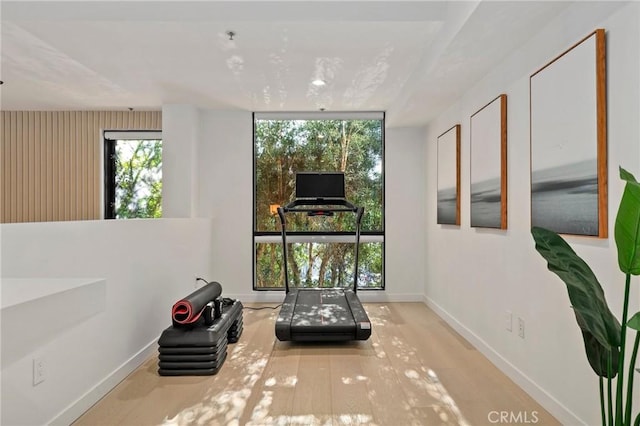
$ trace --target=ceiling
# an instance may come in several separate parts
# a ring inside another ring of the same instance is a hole
[[[5,1],[0,2],[1,36],[1,105],[3,110],[51,110],[160,109],[163,104],[189,104],[204,108],[261,111],[386,111],[388,126],[412,126],[425,124],[454,102],[499,62],[572,3],[553,1],[272,1],[268,0],[248,1]],[[327,84],[317,88],[310,82],[319,78]]]

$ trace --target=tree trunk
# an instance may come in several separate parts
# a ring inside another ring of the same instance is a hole
[[[271,265],[275,265],[276,263],[276,252],[279,257],[280,257],[280,261],[283,262],[282,250],[282,246],[280,244],[280,249],[279,251],[274,248],[271,252],[271,258],[270,256],[271,264]],[[284,289],[285,285],[285,271],[286,265],[282,262],[281,267],[279,272],[279,276],[277,284],[280,284]]]
[[[327,250],[324,250],[323,253],[320,266],[319,273],[319,287],[326,287],[325,278],[328,256]]]
[[[287,249],[287,255],[288,263],[290,266],[290,273],[291,271],[290,277],[291,279],[289,284],[298,285],[300,284],[300,273],[298,265],[297,265],[293,251],[293,246],[291,243]]]
[[[259,265],[259,261],[265,250],[266,246],[263,244],[256,244],[256,265]],[[256,275],[257,279],[256,280],[256,287],[264,287],[264,282],[261,278],[261,274],[259,273],[257,274]]]
[[[331,287],[336,287],[336,281],[338,278],[338,272],[336,266],[332,262],[331,267]]]
[[[306,273],[306,286],[311,287],[312,285],[312,272],[314,260],[315,260],[313,254],[313,243],[308,243],[308,267]]]
[[[344,172],[346,169],[348,158],[350,138],[346,132],[345,121],[342,121],[341,124],[341,158],[340,171]]]

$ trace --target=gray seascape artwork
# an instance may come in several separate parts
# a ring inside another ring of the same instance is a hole
[[[598,193],[597,160],[592,159],[540,170],[532,171],[532,198],[531,203],[532,225],[547,228],[559,233],[589,235],[598,235]]]
[[[456,224],[456,210],[457,200],[456,187],[448,188],[438,191],[437,198],[437,224]]]
[[[501,181],[499,177],[479,182],[471,185],[471,227],[477,227],[501,228]]]

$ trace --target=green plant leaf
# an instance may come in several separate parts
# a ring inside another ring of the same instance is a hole
[[[581,330],[587,331],[606,349],[618,348],[620,344],[620,324],[608,307],[603,290],[590,267],[577,255],[564,239],[554,232],[544,228],[533,227],[531,231],[536,244],[535,248],[547,262],[548,269],[558,275],[566,285],[569,297]],[[594,355],[594,359],[598,359],[600,355]]]
[[[609,377],[607,365],[609,352],[610,349],[600,344],[600,343],[586,328],[583,320],[578,313],[574,310],[577,322],[581,329],[586,353],[589,364],[597,375],[604,378],[613,378],[617,375],[619,364],[619,350],[617,347],[611,349],[612,363],[611,376]]]
[[[631,328],[637,331],[640,331],[640,312],[637,312],[636,314],[631,317],[631,319],[629,319],[627,323],[627,327]]]
[[[621,200],[616,219],[614,232],[618,253],[618,260],[619,266],[622,272],[634,275],[640,275],[640,185],[632,174],[620,167],[620,178],[626,182],[624,191]]]

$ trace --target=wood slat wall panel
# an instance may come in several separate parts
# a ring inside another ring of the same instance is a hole
[[[0,152],[1,177],[0,190],[0,223],[99,219],[101,215],[102,173],[102,130],[162,130],[161,111],[2,111],[0,120],[1,130]]]
[[[19,212],[26,210],[26,205],[23,205],[27,198],[19,196],[24,192],[23,188],[26,176],[25,170],[24,149],[20,149],[20,141],[24,139],[23,133],[24,129],[22,120],[18,120],[18,116],[16,114],[15,116],[17,135],[16,147],[17,151],[17,159],[15,175],[15,180],[17,183],[17,190],[14,196],[16,203],[16,212],[13,214],[19,215]],[[23,146],[27,146],[25,143]]]
[[[36,192],[36,188],[40,189],[42,186],[42,176],[41,171],[42,165],[41,158],[43,149],[36,150],[36,146],[41,146],[40,130],[41,126],[41,114],[35,115],[33,117],[34,126],[29,126],[30,136],[30,149],[32,160],[29,165],[32,167],[29,174],[32,178],[30,180],[29,191],[30,201],[31,199],[29,215],[30,221],[33,221],[37,215],[41,217],[42,216],[41,207],[41,198],[44,191],[40,190]]]

